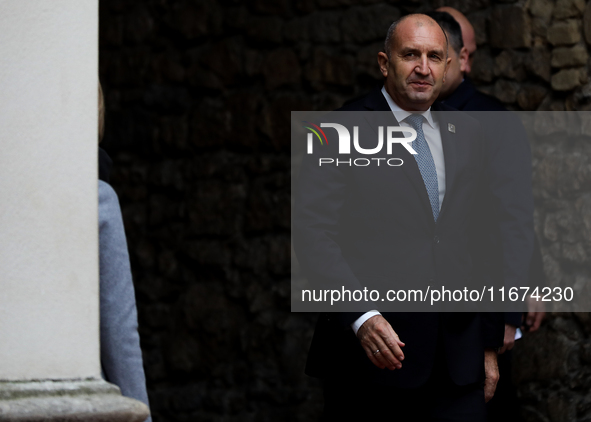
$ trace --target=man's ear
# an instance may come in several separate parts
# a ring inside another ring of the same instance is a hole
[[[446,62],[445,68],[444,71],[443,78],[442,82],[445,82],[445,78],[448,70],[450,66],[452,60],[451,57],[448,56]]]
[[[389,60],[387,55],[383,52],[379,52],[377,58],[380,69],[380,71],[384,77],[388,77],[388,68]]]
[[[460,66],[460,71],[463,73],[467,71],[469,63],[469,53],[466,47],[462,47],[462,48],[458,57],[459,62]]]

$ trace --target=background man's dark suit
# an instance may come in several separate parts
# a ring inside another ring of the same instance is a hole
[[[478,91],[471,82],[469,78],[465,77],[463,81],[454,92],[449,95],[442,103],[450,106],[458,110],[477,111],[507,111],[507,109],[497,100],[489,96]]]
[[[469,78],[465,77],[463,82],[442,103],[467,113],[474,112],[472,116],[480,121],[487,139],[485,139],[489,166],[493,168],[492,172],[497,174],[502,172],[508,175],[498,190],[497,194],[506,205],[506,215],[517,221],[525,221],[523,223],[531,226],[532,222],[525,223],[526,220],[532,220],[533,212],[533,199],[531,191],[531,154],[526,134],[518,118],[507,113],[483,113],[508,110],[495,99],[478,91],[473,85]],[[545,276],[543,271],[541,251],[536,237],[534,235],[533,254],[529,268],[529,274],[524,274],[522,280],[529,280],[530,286],[545,285]],[[498,235],[493,237],[489,246],[489,258],[496,257],[497,261],[492,263],[491,269],[502,267],[501,257],[494,253],[493,249],[500,250]],[[504,321],[517,327],[521,326],[522,312],[507,312]],[[523,255],[527,249],[516,242],[514,250],[507,252],[517,260],[524,261]],[[528,246],[524,241],[523,245]]]
[[[499,368],[501,376],[494,399],[488,405],[489,417],[493,420],[518,421],[524,420],[520,417],[520,407],[515,387],[511,379],[511,351],[508,350],[499,357]],[[478,91],[469,80],[466,76],[457,89],[442,102],[463,111],[507,111],[505,107],[495,99]],[[510,135],[488,140],[488,147],[497,158],[497,165],[502,165],[507,161],[506,157],[516,154],[513,144],[521,142],[527,146],[527,138],[516,139]],[[520,179],[517,184],[512,184],[506,192],[509,196],[519,197],[518,190],[524,188],[524,183],[531,183],[531,169],[529,149],[528,147],[526,153],[521,156],[522,162],[508,161],[514,163],[513,168],[505,168],[505,170],[515,172],[515,177]],[[545,275],[543,269],[542,256],[537,236],[534,236],[533,254],[529,268],[529,286],[536,286],[545,285]],[[506,312],[505,317],[505,323],[519,328],[522,324],[522,312]],[[484,127],[485,132],[493,134],[495,130],[503,130],[507,128]],[[489,248],[499,248],[498,242],[493,240]],[[482,125],[491,126],[491,119],[484,119]],[[492,268],[499,268],[498,263],[493,263]],[[523,152],[523,147],[518,149]],[[473,116],[479,118],[478,114]]]
[[[392,156],[402,158],[405,162],[401,167],[367,167],[362,170],[346,166],[319,168],[316,154],[303,162],[294,212],[294,245],[301,264],[309,277],[352,288],[365,280],[365,275],[391,276],[394,287],[434,284],[452,285],[458,280],[465,280],[475,276],[471,263],[471,247],[480,240],[471,237],[473,224],[477,224],[474,211],[475,198],[482,193],[484,152],[479,124],[468,116],[457,112],[438,114],[446,168],[446,192],[438,222],[434,223],[425,186],[415,160],[400,144],[396,144]],[[309,375],[353,384],[366,381],[383,385],[407,388],[419,387],[429,379],[435,365],[447,367],[452,381],[457,385],[473,384],[484,380],[484,348],[502,345],[503,321],[497,314],[460,313],[454,314],[422,313],[387,313],[383,315],[406,344],[404,348],[405,358],[402,369],[393,371],[377,369],[367,358],[350,326],[362,313],[321,314],[311,346],[306,370]],[[377,90],[360,100],[343,107],[343,111],[391,111],[381,91]],[[360,124],[360,137],[383,122],[364,123],[360,117],[359,122],[348,122],[350,126]],[[322,150],[322,156],[337,156],[337,139],[329,137],[328,148]],[[451,111],[450,107],[435,103],[431,111]],[[365,147],[375,146],[377,135],[373,132]],[[456,133],[448,131],[448,123],[455,125]],[[391,126],[399,126],[392,115]],[[357,158],[353,148],[351,158]]]

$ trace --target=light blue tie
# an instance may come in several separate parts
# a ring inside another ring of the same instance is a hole
[[[437,221],[439,213],[439,191],[437,173],[433,157],[424,135],[422,126],[424,117],[419,114],[412,114],[403,120],[409,123],[412,128],[417,132],[417,138],[412,142],[412,147],[417,153],[414,157],[417,163],[425,185],[428,195],[432,210],[434,221]]]

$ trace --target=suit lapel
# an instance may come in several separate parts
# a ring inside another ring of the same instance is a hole
[[[444,199],[441,207],[440,218],[444,211],[446,205],[453,190],[455,177],[457,168],[457,159],[455,138],[456,134],[455,131],[461,130],[461,128],[457,128],[451,119],[453,114],[453,113],[441,111],[441,110],[438,104],[434,104],[434,113],[439,122],[444,157],[446,178],[446,187]]]

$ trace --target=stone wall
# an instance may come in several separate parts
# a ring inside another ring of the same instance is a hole
[[[302,374],[315,316],[290,313],[289,111],[294,110],[329,110],[381,83],[375,59],[389,23],[401,15],[445,4],[441,1],[318,0],[145,0],[100,0],[100,75],[106,95],[107,115],[105,147],[115,160],[112,182],[121,198],[134,272],[147,377],[155,421],[223,420],[228,421],[315,421],[322,407],[320,383]],[[591,40],[591,7],[580,0],[532,0],[528,2],[474,0],[445,3],[466,12],[475,25],[479,48],[475,60],[473,80],[484,90],[516,110],[587,110],[591,96],[591,85],[587,85],[588,45]],[[565,280],[589,280],[591,247],[590,145],[575,137],[559,144],[544,142],[533,145],[537,229],[543,247],[545,267],[551,283],[559,284]],[[526,337],[517,347],[515,375],[528,421],[558,421],[591,420],[591,400],[585,395],[591,386],[591,322],[587,314],[553,314],[539,332]]]

